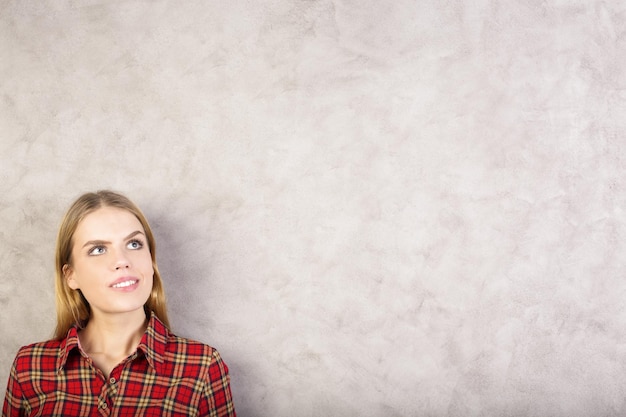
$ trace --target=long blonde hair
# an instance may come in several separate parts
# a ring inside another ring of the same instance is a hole
[[[59,228],[56,244],[55,267],[55,286],[57,321],[54,338],[58,340],[64,339],[71,327],[76,326],[83,327],[88,322],[90,315],[90,305],[79,290],[73,290],[68,286],[64,273],[64,266],[71,264],[71,255],[73,244],[73,236],[80,222],[90,213],[102,207],[108,206],[126,210],[134,215],[144,228],[151,256],[154,273],[152,291],[144,307],[148,317],[152,311],[165,325],[169,327],[164,289],[156,261],[156,248],[153,234],[147,220],[139,208],[125,196],[109,190],[103,190],[93,193],[85,193],[74,202],[66,213]]]

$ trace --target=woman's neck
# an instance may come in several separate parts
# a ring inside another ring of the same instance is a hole
[[[147,319],[144,311],[138,311],[131,314],[93,314],[86,326],[79,334],[80,343],[83,349],[89,356],[106,354],[106,356],[116,358],[123,358],[128,356],[135,351],[146,329],[147,323]]]

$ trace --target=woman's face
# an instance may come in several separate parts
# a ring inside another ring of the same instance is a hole
[[[64,268],[65,277],[70,288],[80,290],[91,306],[92,318],[104,315],[132,313],[143,314],[143,307],[152,290],[154,272],[150,252],[144,230],[138,219],[131,213],[122,209],[105,206],[87,215],[78,225],[73,237],[72,262]]]

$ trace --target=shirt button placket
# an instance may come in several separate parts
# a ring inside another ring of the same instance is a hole
[[[98,402],[98,409],[100,416],[107,417],[111,415],[110,399],[112,394],[115,394],[110,392],[116,388],[114,385],[115,380],[112,376],[109,380],[110,384],[108,385],[103,385],[101,393]]]
[[[110,416],[111,412],[111,411],[106,402],[102,399],[101,398],[98,409],[100,415],[106,417]]]

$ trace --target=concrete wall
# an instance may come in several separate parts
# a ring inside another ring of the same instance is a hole
[[[0,379],[3,385],[18,346],[50,337],[54,326],[53,262],[54,239],[61,215],[81,192],[109,188],[125,192],[144,209],[157,234],[159,264],[165,279],[174,331],[218,347],[229,366],[239,416],[617,416],[626,414],[626,309],[624,305],[626,248],[626,6],[612,1],[428,1],[406,0],[140,1],[0,0],[0,327]]]

